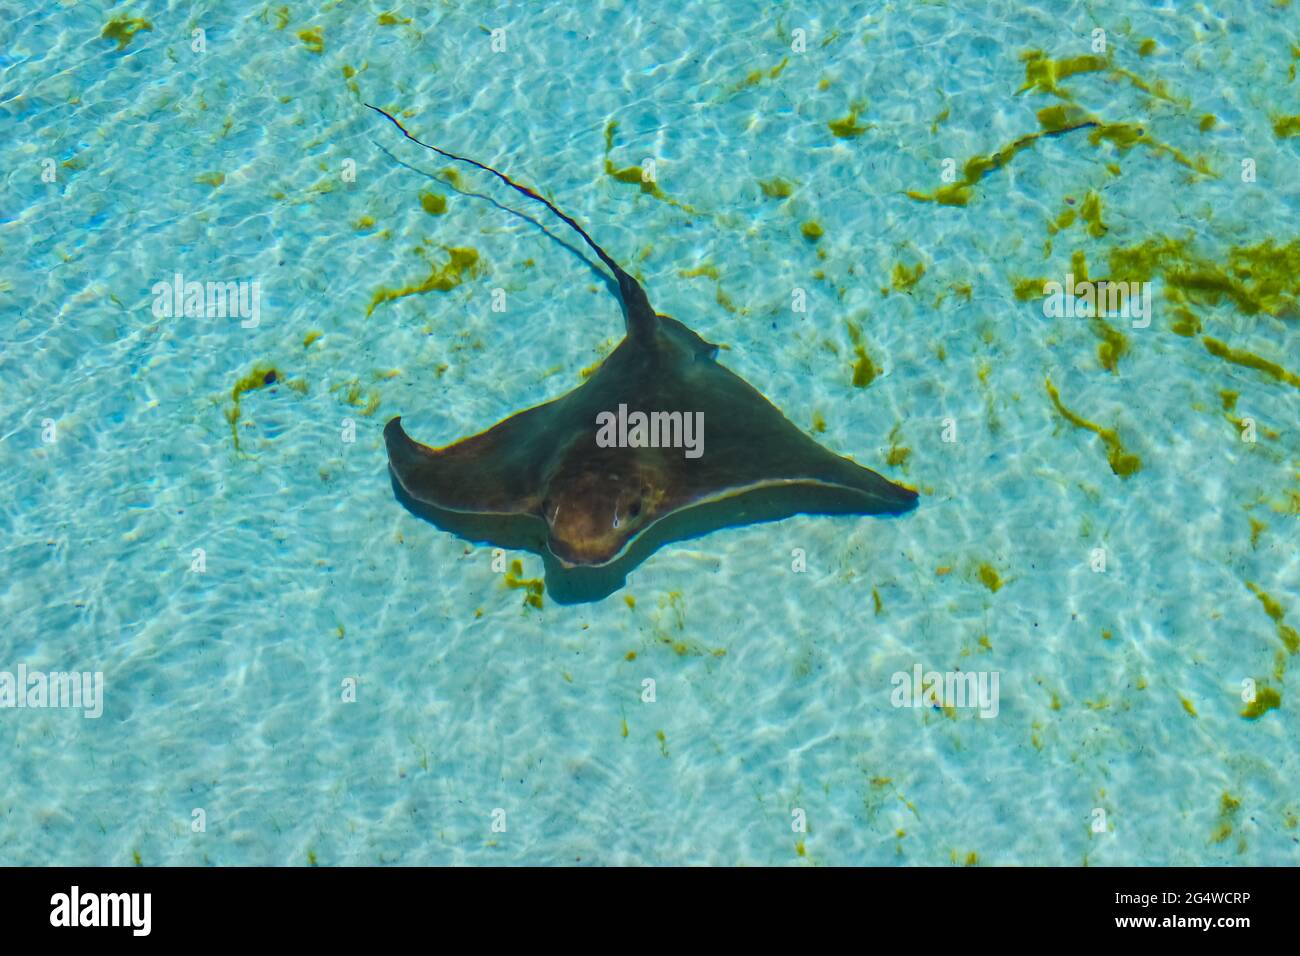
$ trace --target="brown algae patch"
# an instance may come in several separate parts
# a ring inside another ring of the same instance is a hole
[[[1135,146],[1140,145],[1159,155],[1167,156],[1176,162],[1202,175],[1217,178],[1217,174],[1202,157],[1191,159],[1181,151],[1151,136],[1142,125],[1135,124],[1106,122],[1099,117],[1085,114],[1073,106],[1059,105],[1038,111],[1037,118],[1046,133],[1057,133],[1086,126],[1091,128],[1088,138],[1090,145],[1098,146],[1104,141],[1111,142],[1122,152],[1126,152]],[[1119,167],[1110,170],[1118,175]]]
[[[753,70],[746,75],[744,79],[740,81],[730,88],[729,92],[733,94],[759,85],[766,78],[775,79],[779,78],[789,64],[789,57],[784,57],[779,64],[765,71],[760,69]]]
[[[504,577],[504,585],[511,589],[521,589],[525,591],[524,606],[539,610],[543,609],[543,597],[545,588],[543,579],[523,579],[522,561],[514,560]]]
[[[1202,325],[1196,315],[1186,308],[1179,307],[1174,310],[1174,320],[1170,326],[1171,331],[1183,337],[1193,337],[1202,331]]]
[[[1139,144],[1158,155],[1167,156],[1176,162],[1202,175],[1217,178],[1217,174],[1202,157],[1192,159],[1178,149],[1152,137],[1142,125],[1128,123],[1110,123],[1096,116],[1088,115],[1071,106],[1059,105],[1038,111],[1037,117],[1045,132],[1055,133],[1085,126],[1092,127],[1087,140],[1093,146],[1098,146],[1104,141],[1112,143],[1122,152],[1126,152]],[[1117,174],[1119,170],[1116,166],[1112,171]]]
[[[890,448],[886,455],[886,463],[893,467],[903,467],[906,471],[906,465],[912,454],[912,449],[901,445],[901,422],[892,428],[888,437]]]
[[[135,34],[142,31],[153,31],[152,25],[148,20],[121,16],[110,20],[103,28],[100,38],[117,41],[119,51],[128,48]]]
[[[981,584],[991,592],[995,593],[1000,590],[1004,583],[997,570],[987,563],[981,563],[977,570],[977,575]]]
[[[1240,810],[1241,801],[1225,791],[1221,797],[1219,819],[1210,837],[1210,843],[1223,843],[1233,832],[1234,822]]]
[[[447,292],[459,286],[467,276],[474,276],[479,273],[480,267],[478,252],[472,248],[448,247],[449,259],[443,266],[432,266],[429,276],[419,284],[396,289],[381,288],[376,290],[365,315],[370,316],[376,307],[382,303],[407,296],[435,291]]]
[[[1166,297],[1176,304],[1217,305],[1226,299],[1248,316],[1263,313],[1276,317],[1295,312],[1300,305],[1300,238],[1283,244],[1267,239],[1253,245],[1232,247],[1228,250],[1226,262],[1217,262],[1193,251],[1190,240],[1157,235],[1133,246],[1115,248],[1108,253],[1110,277],[1113,281],[1150,281],[1157,273],[1164,276]]]
[[[419,197],[421,206],[426,212],[432,215],[440,215],[445,213],[447,208],[447,201],[445,196],[429,192],[422,192]]]
[[[1202,175],[1217,178],[1218,174],[1202,157],[1190,158],[1180,150],[1152,137],[1142,125],[1127,123],[1109,123],[1093,118],[1094,128],[1087,139],[1092,146],[1098,146],[1104,141],[1112,142],[1121,152],[1126,152],[1139,144],[1158,155],[1167,156],[1179,164]]]
[[[942,186],[933,193],[923,193],[910,189],[905,194],[914,200],[934,202],[945,205],[966,206],[972,196],[972,187],[979,183],[987,174],[1005,166],[1021,151],[1044,137],[1096,126],[1096,121],[1091,119],[1072,119],[1063,107],[1053,107],[1039,112],[1039,123],[1045,128],[1021,137],[990,155],[981,154],[969,158],[963,166],[961,180]]]
[[[1279,638],[1290,654],[1300,653],[1300,635],[1283,621],[1287,611],[1279,602],[1252,582],[1247,581],[1245,586],[1253,592],[1261,603],[1266,613],[1274,622],[1277,626]]]
[[[874,128],[872,124],[858,125],[858,109],[851,109],[847,115],[839,119],[830,121],[826,124],[834,136],[841,139],[850,139],[859,137],[868,130]]]
[[[1206,336],[1202,340],[1206,350],[1215,356],[1236,365],[1260,371],[1282,383],[1300,388],[1300,377],[1279,365],[1250,352],[1232,348],[1219,340]]]
[[[815,221],[807,221],[801,225],[800,230],[803,237],[807,240],[814,243],[821,239],[824,235],[824,229]]]
[[[1071,96],[1058,85],[1060,81],[1079,74],[1104,71],[1110,67],[1110,59],[1093,54],[1061,59],[1051,59],[1043,50],[1033,49],[1021,53],[1020,58],[1025,65],[1025,84],[1016,92],[1019,94],[1031,90],[1040,94],[1051,94],[1067,99]]]
[[[1039,138],[1090,127],[1089,142],[1095,147],[1108,140],[1123,152],[1139,144],[1204,175],[1218,176],[1202,158],[1191,159],[1177,149],[1151,137],[1141,125],[1108,123],[1073,106],[1063,104],[1039,110],[1037,114],[1040,131],[1024,136],[990,156],[977,156],[967,161],[961,180],[942,187],[930,194],[908,191],[909,198],[949,205],[966,205],[971,197],[971,188],[990,171],[1006,165],[1014,155]],[[1039,93],[1049,93],[1070,101],[1071,94],[1058,85],[1059,81],[1078,74],[1102,71],[1110,67],[1110,59],[1095,55],[1085,55],[1059,60],[1050,59],[1042,50],[1029,50],[1020,55],[1025,64],[1026,82],[1016,93],[1032,90]],[[1181,102],[1169,94],[1162,82],[1152,85],[1128,70],[1115,70],[1112,74],[1127,80],[1151,95],[1177,103]]]
[[[1101,341],[1097,350],[1098,359],[1103,368],[1109,372],[1117,373],[1119,359],[1129,350],[1128,339],[1124,334],[1099,317],[1093,316],[1090,320],[1090,326],[1093,332]]]
[[[1252,550],[1256,550],[1261,536],[1268,528],[1267,524],[1254,518],[1249,518],[1250,536],[1250,543]]]
[[[852,383],[855,387],[863,388],[870,384],[878,374],[879,370],[875,365],[863,346],[859,345],[854,348],[858,359],[853,366]]]
[[[1166,82],[1162,80],[1151,83],[1131,71],[1121,68],[1117,68],[1110,73],[1111,77],[1120,78],[1126,80],[1136,88],[1154,97],[1187,109],[1191,109],[1191,104],[1188,100],[1174,96],[1170,91]]]
[[[1121,478],[1127,478],[1141,469],[1141,458],[1125,449],[1115,430],[1106,428],[1085,419],[1069,409],[1062,402],[1058,391],[1048,377],[1045,381],[1047,391],[1052,402],[1059,414],[1075,427],[1093,432],[1101,439],[1106,449],[1108,462],[1113,472]]]
[[[272,386],[282,381],[282,377],[275,367],[267,364],[257,363],[252,370],[237,381],[231,391],[231,405],[226,411],[225,416],[230,425],[233,442],[236,452],[240,451],[238,425],[242,417],[241,399],[244,394]],[[305,390],[305,382],[298,389]]]
[[[1287,138],[1300,136],[1300,114],[1277,117],[1273,123],[1273,129],[1277,137],[1282,138]]]
[[[616,167],[610,158],[613,147],[614,135],[618,125],[617,121],[611,120],[606,126],[605,137],[604,167],[606,174],[618,182],[638,185],[641,191],[669,204],[688,212],[695,213],[694,209],[671,198],[660,188],[654,176],[649,174],[640,166]]]
[[[377,411],[382,401],[382,397],[378,389],[366,393],[358,379],[354,378],[330,387],[331,392],[343,392],[343,401],[350,406],[359,410],[362,415],[369,417]]]
[[[298,38],[308,50],[314,54],[318,55],[322,54],[324,50],[323,29],[318,26],[302,30],[297,33]]]
[[[1090,191],[1085,197],[1079,211],[1079,216],[1087,225],[1087,233],[1094,238],[1101,238],[1106,234],[1109,228],[1102,219],[1102,204],[1100,198],[1096,192]]]
[[[891,466],[898,467],[905,466],[913,451],[910,448],[902,446],[892,446],[886,456],[886,463]]]
[[[1060,81],[1076,75],[1108,71],[1111,79],[1121,79],[1153,97],[1188,108],[1190,103],[1173,95],[1164,80],[1152,82],[1125,68],[1112,68],[1111,56],[1083,55],[1058,60],[1050,59],[1041,49],[1024,51],[1019,57],[1025,63],[1026,83],[1017,91],[1017,95],[1030,90],[1040,94],[1052,94],[1063,100],[1073,100],[1072,94],[1059,85]],[[1155,50],[1154,40],[1147,39],[1139,48],[1139,55],[1146,56]]]
[[[769,180],[760,180],[758,184],[764,196],[775,199],[782,199],[790,197],[794,190],[794,184],[780,177],[775,177]]]
[[[679,270],[678,275],[683,278],[706,277],[716,281],[720,280],[720,272],[712,263],[706,262],[698,266],[690,269]]]
[[[894,265],[891,275],[891,285],[894,290],[909,293],[922,277],[926,270],[924,262],[918,262],[910,271],[903,263],[899,262]]]
[[[1256,688],[1255,696],[1240,713],[1241,717],[1251,720],[1255,720],[1262,716],[1270,710],[1281,708],[1281,692],[1265,684]]]
[[[880,371],[870,357],[862,340],[861,330],[856,323],[851,321],[846,324],[850,340],[854,347],[854,352],[857,358],[853,366],[852,383],[855,387],[863,388],[871,383]]]
[[[1039,278],[1021,278],[1013,282],[1013,294],[1018,301],[1030,301],[1046,295],[1046,286],[1050,280]]]

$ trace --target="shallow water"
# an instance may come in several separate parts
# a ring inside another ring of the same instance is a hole
[[[362,3],[183,12],[155,3],[13,9],[0,18],[0,311],[0,556],[0,670],[103,672],[103,716],[67,709],[0,709],[0,864],[716,863],[721,864],[1280,864],[1300,861],[1295,661],[1286,644],[1300,623],[1296,521],[1300,474],[1296,258],[1269,288],[1259,258],[1232,274],[1233,250],[1297,242],[1300,142],[1280,120],[1300,111],[1300,25],[1287,3],[1186,11],[1138,3],[764,4],[413,4],[395,6],[392,25]],[[619,304],[572,234],[498,181],[420,150],[362,102],[397,112],[414,135],[502,168],[547,194],[641,278],[656,308],[726,347],[719,358],[830,448],[922,493],[919,508],[898,518],[808,517],[737,527],[663,546],[602,600],[530,606],[508,569],[540,579],[542,558],[461,539],[419,519],[394,500],[382,425],[399,413],[412,436],[440,446],[573,388],[623,335]],[[1112,253],[1165,237],[1192,243],[1145,269],[1153,287],[1151,325],[1048,317],[1020,280],[1064,280],[1080,250],[1094,278],[1107,275]],[[991,155],[1040,128],[1037,111],[1059,105],[1146,131],[1129,149],[1088,129],[1033,141],[972,185],[965,206],[922,201],[974,155]],[[916,668],[999,676],[996,717],[968,707],[894,707],[892,676]],[[155,285],[178,274],[202,282],[259,282],[259,319],[154,315]],[[1105,65],[1023,93],[1028,49],[1060,60],[1093,54],[1094,29],[1105,30]],[[453,247],[477,250],[478,264],[451,287],[373,303],[379,290],[419,286]],[[607,174],[651,160],[662,198]],[[1141,461],[1122,477],[1087,420]],[[1196,288],[1210,263],[1255,299]],[[1102,226],[1048,227],[1098,196]],[[101,31],[123,12],[150,24],[121,43]],[[1109,370],[1098,346],[1119,331],[1127,348]],[[877,375],[855,387],[859,346]],[[1180,307],[1195,315],[1201,334],[1179,335]]]

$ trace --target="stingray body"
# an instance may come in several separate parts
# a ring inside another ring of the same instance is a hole
[[[682,323],[654,312],[643,289],[574,221],[541,196],[487,166],[418,141],[388,113],[371,106],[391,120],[410,139],[449,158],[474,165],[549,208],[580,235],[616,277],[626,316],[626,337],[584,385],[551,402],[519,412],[483,432],[439,449],[411,440],[396,417],[384,428],[391,472],[408,497],[440,511],[466,514],[534,517],[546,523],[546,548],[565,567],[607,565],[624,555],[636,539],[668,517],[721,500],[781,489],[796,497],[792,512],[877,514],[902,512],[915,505],[916,493],[825,449],[791,423],[753,387],[716,361],[717,349]],[[681,448],[610,442],[600,426],[621,410],[632,412],[678,414],[703,424],[694,458]]]

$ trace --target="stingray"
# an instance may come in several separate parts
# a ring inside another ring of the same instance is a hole
[[[603,567],[625,557],[656,528],[681,525],[684,513],[719,513],[718,504],[728,502],[741,520],[769,520],[791,514],[894,514],[913,507],[918,494],[824,448],[788,420],[759,391],[717,361],[718,348],[674,318],[655,313],[642,286],[575,221],[542,196],[491,167],[417,140],[390,114],[372,105],[410,140],[445,157],[490,173],[523,195],[542,204],[579,235],[614,276],[625,315],[626,336],[584,384],[558,399],[518,412],[482,432],[437,449],[409,438],[398,416],[387,422],[384,433],[391,472],[401,496],[452,526],[473,527],[490,539],[495,518],[518,517],[543,521],[545,547],[563,568]]]

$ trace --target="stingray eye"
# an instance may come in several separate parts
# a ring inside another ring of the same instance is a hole
[[[633,502],[629,511],[629,516],[636,519],[641,513],[642,507],[642,503],[640,499]]]

